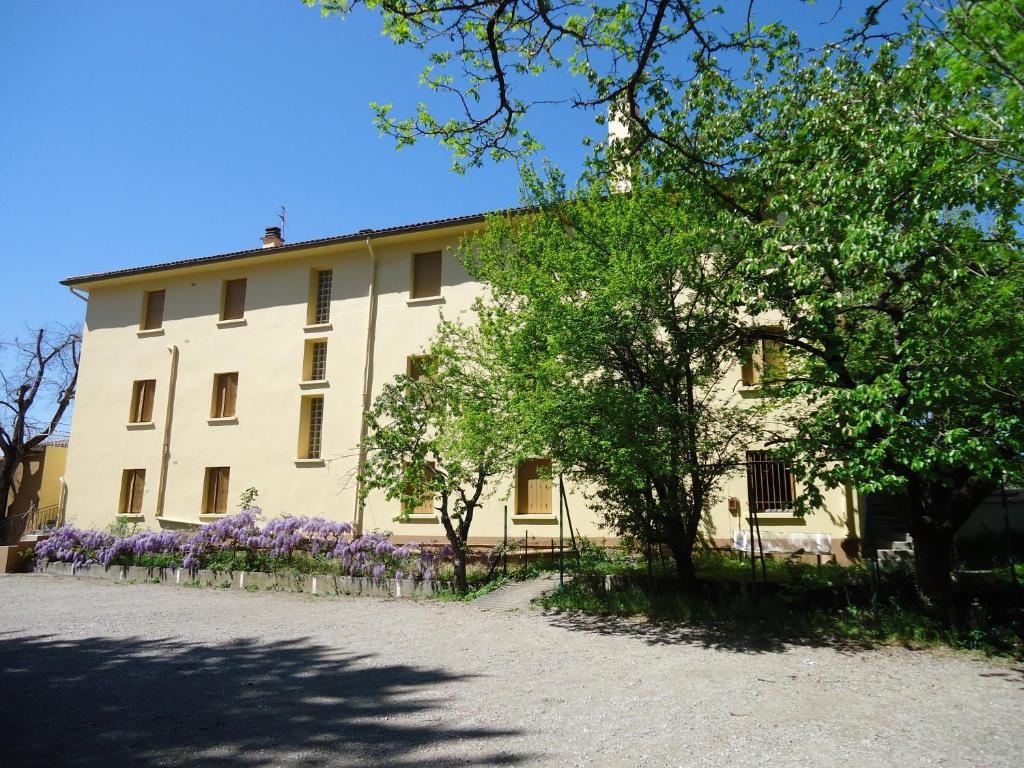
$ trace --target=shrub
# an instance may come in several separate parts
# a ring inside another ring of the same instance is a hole
[[[125,529],[100,531],[79,529],[70,525],[56,529],[50,537],[35,546],[37,564],[52,561],[76,564],[133,565],[148,567],[182,567],[192,570],[203,568],[225,571],[241,570],[264,571],[327,572],[353,576],[410,578],[430,582],[451,569],[452,551],[450,546],[434,547],[407,544],[395,545],[386,532],[370,532],[354,538],[352,524],[313,517],[286,517],[270,520],[261,528],[257,523],[261,510],[253,507],[204,526],[191,534],[180,531],[145,531],[130,533]]]

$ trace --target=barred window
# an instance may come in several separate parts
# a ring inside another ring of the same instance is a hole
[[[324,409],[324,401],[322,397],[309,398],[308,434],[307,435],[307,453],[306,458],[317,459],[321,457],[323,417]]]
[[[317,270],[315,274],[315,280],[312,313],[310,320],[312,324],[327,324],[330,320],[330,311],[333,274],[332,270]]]
[[[316,381],[321,381],[326,379],[327,341],[316,341],[311,344],[310,355],[310,371],[309,380]]]
[[[778,460],[768,451],[747,451],[747,476],[749,509],[759,514],[766,513],[790,512],[794,505],[796,494],[795,480],[787,463]]]

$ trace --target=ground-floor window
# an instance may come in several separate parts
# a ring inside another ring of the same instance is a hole
[[[203,514],[227,514],[227,504],[230,469],[226,467],[207,467],[205,477]]]
[[[516,475],[516,514],[521,515],[552,515],[552,464],[550,459],[535,458],[523,461],[518,465]]]
[[[795,480],[789,467],[786,463],[777,459],[770,451],[747,451],[747,477],[749,510],[760,514],[767,513],[790,512],[794,505],[796,494]]]

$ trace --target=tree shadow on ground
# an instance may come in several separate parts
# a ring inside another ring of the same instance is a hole
[[[843,653],[869,650],[874,646],[867,642],[848,641],[812,632],[796,632],[764,620],[753,621],[748,624],[733,622],[697,622],[661,621],[637,617],[624,617],[609,615],[596,615],[575,611],[545,610],[545,616],[552,625],[569,631],[584,632],[606,636],[627,637],[642,641],[650,645],[689,645],[744,654],[782,653],[798,647],[828,647]]]
[[[94,638],[70,640],[47,636],[0,636],[0,711],[3,715],[0,743],[0,766],[203,766],[207,768],[252,768],[275,765],[340,766],[516,765],[530,762],[530,756],[509,751],[501,743],[519,731],[445,725],[442,713],[457,687],[472,676],[413,666],[374,664],[372,655],[347,655],[305,639],[265,644],[247,638],[219,645],[188,644],[171,638],[161,640]]]

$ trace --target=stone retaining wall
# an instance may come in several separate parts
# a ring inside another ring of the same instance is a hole
[[[190,570],[179,568],[149,568],[134,566],[71,565],[67,563],[49,562],[42,565],[41,572],[51,575],[106,579],[115,581],[148,582],[184,586],[200,586],[255,590],[275,590],[334,595],[356,595],[399,598],[429,596],[450,586],[446,583],[414,581],[410,579],[397,579],[339,576],[326,574],[304,575],[255,572],[223,572],[207,570]]]

